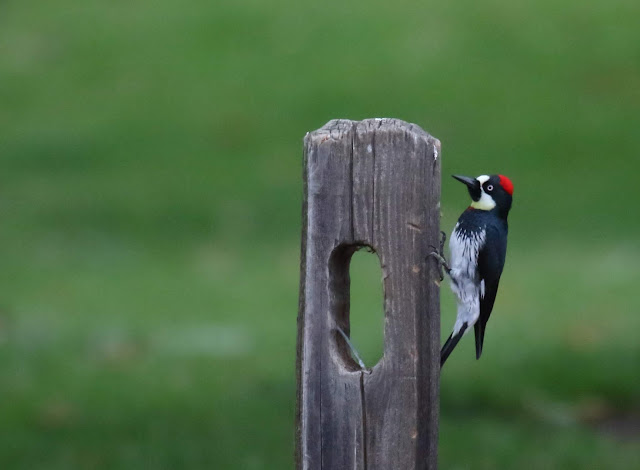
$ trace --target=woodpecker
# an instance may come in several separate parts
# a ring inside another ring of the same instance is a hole
[[[453,175],[455,179],[466,185],[472,200],[471,204],[460,216],[450,238],[450,264],[448,265],[442,254],[432,253],[440,262],[448,272],[451,282],[451,288],[457,298],[457,318],[452,332],[441,350],[441,368],[464,334],[473,326],[475,331],[476,360],[481,357],[486,324],[492,311],[505,261],[508,230],[507,218],[512,204],[513,185],[508,177],[501,175],[482,175],[475,178]]]

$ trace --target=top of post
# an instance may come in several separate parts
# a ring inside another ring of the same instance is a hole
[[[421,139],[428,143],[433,144],[435,149],[434,155],[434,159],[438,159],[440,153],[441,147],[440,141],[425,131],[419,125],[393,118],[371,118],[360,121],[356,121],[347,119],[334,119],[329,121],[322,127],[312,132],[308,133],[305,137],[305,144],[309,144],[312,141],[320,144],[329,140],[339,140],[354,130],[359,133],[375,132],[404,131],[405,133],[413,135],[415,139]]]

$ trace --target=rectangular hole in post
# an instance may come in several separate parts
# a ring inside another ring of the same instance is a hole
[[[379,259],[375,251],[362,249],[352,255],[349,271],[351,281],[350,290],[350,306],[349,321],[351,329],[351,341],[358,350],[361,357],[368,368],[372,368],[382,358],[384,350],[384,297],[382,281],[382,273]]]
[[[331,311],[338,326],[350,337],[350,346],[338,331],[334,336],[339,357],[348,369],[355,370],[362,368],[357,364],[361,359],[369,370],[382,358],[384,351],[384,295],[382,287],[382,278],[379,258],[371,247],[360,245],[340,245],[332,254],[330,266]],[[351,350],[357,347],[357,352]]]

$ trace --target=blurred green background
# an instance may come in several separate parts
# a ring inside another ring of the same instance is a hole
[[[621,469],[636,468],[640,459],[640,295],[640,221],[637,198],[640,163],[640,4],[636,0],[511,2],[507,0],[442,2],[336,1],[315,2],[239,0],[181,2],[164,0],[22,2],[0,2],[0,463],[2,469],[282,469],[293,468],[296,318],[298,301],[302,137],[332,118],[396,117],[418,124],[443,142],[443,229],[448,232],[468,202],[466,191],[448,174],[506,173],[515,183],[508,260],[481,361],[475,361],[470,335],[449,360],[442,376],[440,462],[442,469]],[[380,271],[374,255],[358,253],[352,264],[353,337],[369,366],[380,356],[382,323]],[[449,286],[442,290],[442,336],[447,336],[455,318]]]

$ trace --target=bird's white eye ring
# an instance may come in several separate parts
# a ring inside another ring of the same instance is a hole
[[[487,187],[487,191],[492,191],[493,189],[493,185],[488,185]]]

